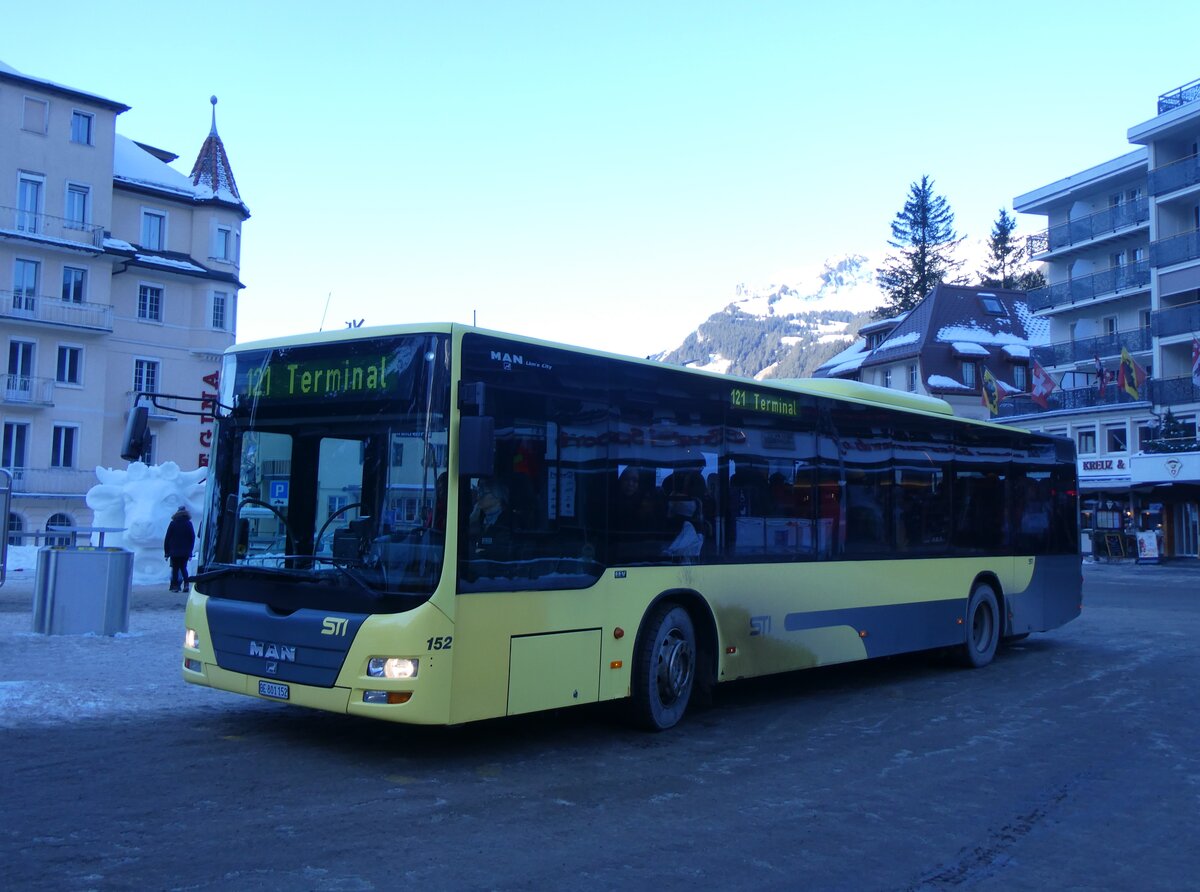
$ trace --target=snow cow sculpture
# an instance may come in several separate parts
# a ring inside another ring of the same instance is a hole
[[[169,564],[163,559],[163,539],[172,514],[181,506],[186,507],[191,515],[193,524],[198,527],[204,499],[206,468],[183,472],[174,461],[152,466],[133,461],[125,470],[96,467],[96,476],[101,481],[86,493],[86,503],[93,510],[95,527],[124,528],[125,533],[105,535],[105,544],[125,547],[133,552],[133,584],[151,584],[169,581]]]

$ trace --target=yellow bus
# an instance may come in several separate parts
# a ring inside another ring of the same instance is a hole
[[[986,666],[1001,641],[1061,626],[1082,609],[1074,447],[1065,440],[953,417],[946,402],[842,380],[756,381],[691,370],[452,324],[350,330],[236,345],[223,358],[197,576],[187,602],[182,674],[188,683],[315,708],[407,723],[452,724],[602,701],[626,700],[636,722],[651,729],[669,729],[719,682],[919,650],[951,648],[970,666]]]

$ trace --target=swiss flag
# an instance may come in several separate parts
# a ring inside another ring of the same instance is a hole
[[[1044,409],[1048,407],[1049,396],[1057,388],[1049,373],[1034,359],[1031,374],[1031,399]]]

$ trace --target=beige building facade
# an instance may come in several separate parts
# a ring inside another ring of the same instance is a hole
[[[1200,557],[1200,470],[1195,445],[1200,389],[1193,377],[1193,344],[1200,327],[1200,87],[1200,80],[1160,95],[1154,117],[1127,130],[1136,150],[1014,198],[1017,212],[1044,216],[1048,228],[1029,239],[1033,259],[1044,262],[1048,286],[1029,293],[1029,307],[1049,322],[1049,345],[1033,349],[1033,355],[1058,385],[1045,409],[1026,398],[1005,400],[1002,420],[1074,439],[1079,453],[1084,528],[1097,534],[1084,540],[1086,548],[1106,532],[1123,531],[1126,551],[1138,547],[1137,533],[1156,532],[1159,546],[1169,556]],[[1126,363],[1125,388],[1120,375],[1123,351],[1142,371]],[[1168,433],[1163,423],[1169,412],[1178,425]]]
[[[216,393],[220,353],[235,341],[242,228],[250,213],[239,194],[214,118],[189,176],[172,168],[175,155],[117,134],[117,117],[130,107],[113,100],[18,72],[0,61],[0,350],[4,350],[0,392],[0,465],[13,476],[9,541],[30,544],[49,526],[91,526],[84,494],[96,482],[95,467],[126,467],[118,452],[128,412],[137,391],[203,396]],[[152,443],[144,459],[152,463],[173,461],[186,470],[206,465],[213,424],[205,416],[178,414],[165,403],[151,413]]]

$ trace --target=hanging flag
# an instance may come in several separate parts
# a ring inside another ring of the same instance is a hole
[[[1200,340],[1193,336],[1192,351],[1192,379],[1195,386],[1200,387]]]
[[[1145,370],[1132,358],[1127,349],[1123,347],[1121,353],[1121,357],[1118,374],[1118,386],[1124,390],[1134,399],[1139,399],[1139,392],[1147,377]]]
[[[1097,353],[1095,359],[1097,374],[1097,384],[1099,393],[1102,398],[1105,387],[1108,382],[1107,378],[1107,374]]]
[[[1045,409],[1049,407],[1049,395],[1057,388],[1050,374],[1034,359],[1031,374],[1031,390],[1030,395],[1033,402]]]
[[[984,365],[983,370],[981,393],[981,403],[988,408],[992,416],[998,415],[998,404],[1001,398],[1000,385],[990,371]]]

